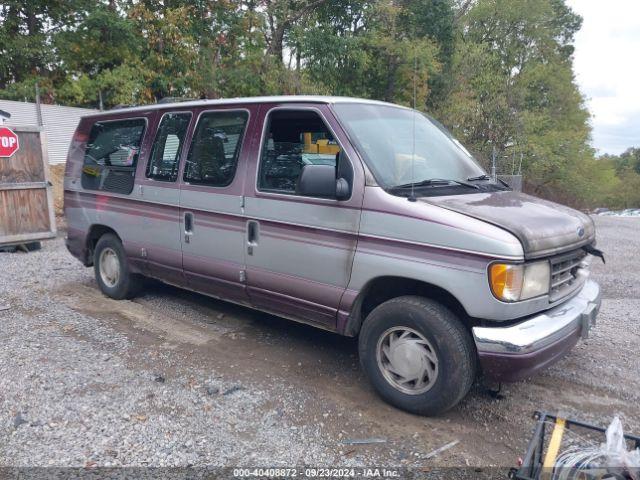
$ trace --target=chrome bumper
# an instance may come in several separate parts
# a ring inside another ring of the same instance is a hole
[[[521,355],[526,355],[542,350],[564,339],[578,331],[582,338],[586,338],[591,327],[595,325],[595,321],[601,304],[600,288],[595,281],[587,280],[579,293],[569,300],[555,307],[544,312],[528,318],[519,323],[506,327],[474,327],[472,330],[478,353]]]

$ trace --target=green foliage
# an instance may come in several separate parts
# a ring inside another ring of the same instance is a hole
[[[506,173],[519,172],[520,162],[514,159],[522,158],[521,171],[525,177],[527,190],[535,194],[583,207],[613,203],[622,180],[612,168],[602,168],[589,145],[590,136],[589,115],[574,79],[571,60],[573,37],[582,22],[561,0],[479,0],[460,18],[459,39],[454,55],[452,69],[453,87],[435,113],[488,166],[494,150],[498,159],[498,170]]]
[[[617,180],[611,183],[611,188],[604,192],[602,203],[612,208],[637,208],[640,204],[640,148],[633,147],[628,149],[620,155],[605,155],[597,159],[598,168],[606,171]]]
[[[87,5],[84,0],[53,1],[47,0],[6,0],[0,6],[0,89],[6,88],[15,83],[26,82],[39,75],[56,69],[56,55],[52,47],[52,38],[66,27],[76,27],[78,13]]]
[[[298,54],[304,63],[303,73],[317,85],[317,89],[335,94],[381,99],[407,105],[413,105],[414,86],[417,108],[424,108],[430,91],[430,80],[441,71],[439,46],[428,30],[423,28],[419,34],[415,24],[416,18],[412,10],[420,1],[388,2],[343,1],[328,3],[317,11],[315,16],[308,18],[292,32],[291,38],[295,45],[296,67],[298,71]]]
[[[630,170],[640,175],[640,148],[631,147],[618,156],[612,155],[604,155],[601,160],[607,160],[611,162],[617,172],[620,174],[627,170]]]
[[[150,103],[165,97],[211,98],[279,94],[329,94],[381,99],[426,110],[444,122],[487,167],[495,150],[501,173],[523,172],[528,191],[579,206],[639,206],[640,149],[631,149],[621,155],[596,159],[590,146],[589,114],[574,80],[572,68],[573,38],[582,21],[562,0],[196,0],[9,0],[0,5],[0,97],[33,100],[36,81],[44,102],[93,107]]]

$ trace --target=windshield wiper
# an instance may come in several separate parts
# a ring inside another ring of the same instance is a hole
[[[490,176],[486,174],[476,176],[467,178],[467,181],[474,181],[487,180],[491,180],[491,178]]]
[[[503,180],[498,178],[497,180],[508,190],[512,190],[513,189],[508,183]]]
[[[467,178],[467,181],[472,181],[489,180],[493,180],[492,177],[486,174],[482,174],[474,177],[471,177]],[[499,178],[496,178],[496,183],[498,182],[504,186],[507,190],[511,190],[512,189],[510,185],[508,184],[503,180]]]
[[[417,182],[413,182],[405,184],[394,186],[390,189],[404,189],[420,187],[442,185],[446,185],[455,184],[463,186],[474,189],[478,189],[480,188],[476,185],[457,180],[450,179],[446,179],[432,178],[433,179],[428,179]]]

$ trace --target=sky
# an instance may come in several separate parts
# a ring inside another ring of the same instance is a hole
[[[597,154],[619,154],[631,146],[640,147],[640,0],[567,0],[567,4],[583,18],[583,24],[575,39],[574,68],[577,82],[587,101],[587,105],[592,115],[592,144],[597,150]]]

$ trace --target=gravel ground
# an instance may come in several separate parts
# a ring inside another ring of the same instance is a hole
[[[619,413],[627,430],[640,434],[640,361],[637,356],[640,337],[640,218],[596,217],[599,247],[607,254],[607,265],[594,261],[592,274],[603,286],[604,300],[596,329],[587,341],[579,344],[566,359],[529,381],[504,386],[500,401],[478,384],[460,406],[440,418],[422,418],[398,411],[377,398],[357,368],[356,341],[153,282],[135,301],[114,302],[98,293],[91,269],[85,269],[65,251],[62,239],[46,242],[41,251],[0,255],[0,466],[170,466],[239,465],[274,466],[311,465],[336,466],[512,466],[524,450],[533,426],[533,410],[559,412],[604,425]],[[384,438],[384,443],[345,446],[346,439]],[[454,440],[460,443],[432,458],[429,452]]]

